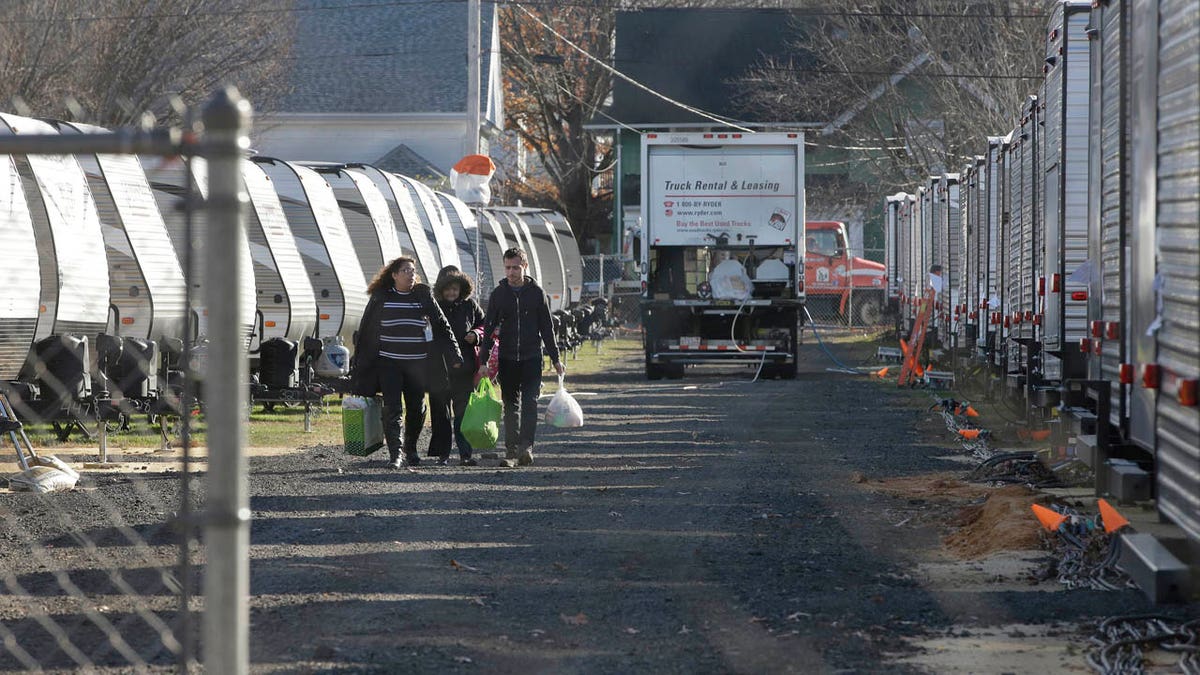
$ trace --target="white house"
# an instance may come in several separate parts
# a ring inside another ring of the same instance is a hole
[[[298,27],[288,76],[290,91],[276,112],[256,118],[251,140],[257,153],[282,159],[367,163],[415,177],[436,177],[447,174],[451,166],[464,155],[467,141],[467,2],[383,3],[376,5],[348,0],[301,0],[298,4]],[[499,32],[495,3],[481,2],[480,152],[488,153],[489,140],[501,132],[503,90],[500,77]]]

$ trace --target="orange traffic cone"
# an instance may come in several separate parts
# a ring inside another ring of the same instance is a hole
[[[1098,504],[1101,517],[1106,533],[1112,533],[1130,524],[1128,520],[1122,516],[1104,499],[1099,499]]]
[[[1038,504],[1031,504],[1031,509],[1043,527],[1048,531],[1056,531],[1068,518],[1068,517],[1053,510]]]
[[[966,417],[972,417],[972,418],[981,416],[979,414],[972,406],[968,405],[965,410]]]
[[[962,429],[958,430],[958,434],[963,438],[967,440],[976,440],[979,436],[982,430],[978,429]]]
[[[882,379],[886,377],[889,371],[889,367],[885,367],[873,373],[874,376]]]

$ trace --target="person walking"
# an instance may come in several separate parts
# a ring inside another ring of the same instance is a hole
[[[462,418],[474,386],[474,376],[478,368],[477,350],[482,340],[484,313],[476,300],[472,297],[473,287],[471,280],[454,266],[447,266],[440,271],[432,293],[450,326],[451,332],[463,357],[463,368],[453,369],[445,358],[430,358],[429,398],[431,413],[431,427],[430,454],[436,456],[439,465],[448,464],[452,444],[457,445],[460,466],[475,466],[477,461],[472,455],[472,448],[461,432]]]
[[[429,287],[419,282],[414,259],[401,256],[384,266],[368,286],[370,297],[354,339],[355,352],[351,375],[351,389],[356,395],[371,396],[383,391],[383,428],[392,468],[420,464],[417,446],[425,418],[424,399],[430,358],[445,359],[451,369],[462,369],[462,357],[445,316],[433,298]]]
[[[515,458],[521,466],[532,464],[538,412],[537,407],[543,361],[543,347],[559,376],[565,373],[554,337],[547,296],[533,278],[527,275],[528,257],[521,248],[510,248],[502,254],[505,276],[491,293],[484,324],[484,353],[489,353],[495,329],[500,329],[498,378],[503,400],[506,454],[509,459]]]

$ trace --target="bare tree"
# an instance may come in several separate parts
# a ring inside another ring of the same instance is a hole
[[[296,27],[292,0],[264,6],[254,0],[98,0],[86,4],[65,0],[9,0],[0,7],[0,100],[22,99],[37,116],[81,116],[87,121],[105,125],[129,124],[149,111],[159,122],[173,121],[177,113],[171,102],[175,96],[187,104],[197,103],[221,83],[233,83],[261,109],[267,109],[282,96],[280,74],[289,57]]]
[[[946,2],[942,0],[883,0],[856,4],[850,10],[797,12],[795,48],[811,57],[802,68],[791,62],[767,61],[742,81],[747,91],[741,105],[751,110],[769,106],[804,106],[804,112],[829,121],[828,127],[811,137],[818,144],[837,151],[846,163],[863,163],[874,181],[882,183],[881,193],[908,186],[933,170],[955,171],[985,147],[986,137],[1010,130],[1024,98],[1034,92],[1041,74],[1041,39],[1047,19],[1038,0]]]
[[[522,148],[537,158],[528,172],[519,175],[514,167],[507,167],[508,180],[502,188],[509,199],[519,198],[533,204],[556,208],[565,214],[580,239],[607,230],[613,197],[602,181],[597,188],[597,177],[606,173],[614,155],[610,139],[582,129],[611,93],[612,75],[584,53],[607,58],[614,43],[615,14],[610,3],[598,2],[593,6],[576,5],[534,9],[506,6],[501,11],[506,99],[506,128],[515,135]]]

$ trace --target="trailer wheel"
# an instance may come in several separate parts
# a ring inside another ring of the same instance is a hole
[[[666,377],[673,380],[682,379],[684,376],[684,364],[671,364],[664,367]]]
[[[659,365],[646,362],[645,369],[647,379],[653,381],[661,380],[664,375],[662,367]]]
[[[861,326],[870,326],[879,324],[883,318],[883,303],[881,298],[875,292],[867,295],[860,300],[856,300],[855,305],[855,319],[857,324]]]

